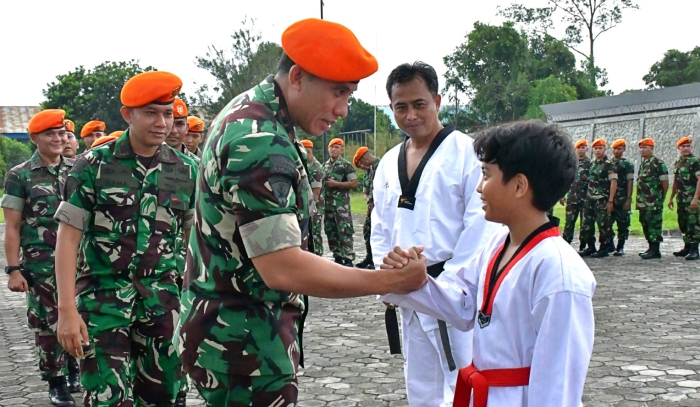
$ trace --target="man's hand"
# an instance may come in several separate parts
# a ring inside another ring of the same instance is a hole
[[[563,206],[567,205],[566,204],[566,199],[567,198],[563,197],[559,200],[559,204]]]
[[[668,206],[669,209],[672,210],[674,209],[674,206],[673,199],[670,199],[667,206]]]
[[[331,179],[330,179],[326,181],[326,186],[332,188],[339,187],[340,183],[341,182]]]
[[[623,210],[628,211],[630,210],[631,206],[631,198],[627,198],[623,205]]]
[[[613,210],[613,204],[612,202],[608,202],[606,206],[606,210],[608,214],[611,214]]]
[[[8,282],[8,287],[10,291],[17,292],[28,292],[29,288],[26,279],[24,278],[19,270],[15,270],[9,275]]]
[[[691,201],[689,207],[691,210],[696,211],[698,208],[698,199],[694,199],[692,200]]]
[[[66,311],[59,310],[58,322],[56,332],[59,342],[68,354],[76,358],[84,356],[83,349],[83,345],[89,345],[88,335],[86,326],[82,318],[74,307],[72,310]]]
[[[396,281],[391,284],[392,288],[391,292],[398,294],[406,294],[418,290],[428,282],[427,274],[426,259],[421,253],[425,249],[421,246],[413,247],[405,251],[398,246],[384,258],[384,262],[380,267],[381,269],[394,270],[400,269],[400,272],[396,274]]]

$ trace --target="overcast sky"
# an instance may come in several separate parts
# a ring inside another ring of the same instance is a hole
[[[256,26],[266,40],[279,43],[282,30],[297,20],[321,15],[319,0],[235,0],[231,1],[195,0],[121,0],[117,1],[71,0],[54,1],[44,0],[9,0],[2,3],[3,17],[0,26],[1,55],[0,68],[0,105],[38,105],[43,99],[42,90],[60,74],[66,73],[80,65],[91,68],[105,61],[140,60],[140,64],[175,73],[184,80],[183,92],[194,93],[194,84],[213,83],[211,75],[195,66],[195,57],[206,54],[208,44],[229,47],[230,37],[245,16],[256,19]],[[389,104],[383,88],[387,74],[398,64],[419,59],[433,65],[441,76],[446,72],[442,59],[463,42],[475,21],[500,25],[502,18],[496,16],[498,5],[507,6],[512,0],[325,0],[324,18],[345,25],[354,31],[360,41],[379,60],[379,72],[360,83],[356,96],[372,104]],[[643,77],[653,63],[661,59],[665,51],[672,48],[687,51],[700,44],[697,33],[700,2],[693,0],[637,0],[640,9],[625,12],[622,25],[600,36],[596,44],[596,62],[608,70],[610,84],[606,88],[618,93],[624,90],[644,88]],[[527,6],[545,5],[545,0],[524,0]]]

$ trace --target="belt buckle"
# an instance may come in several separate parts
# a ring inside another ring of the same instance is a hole
[[[482,311],[479,311],[478,316],[478,321],[479,325],[482,329],[488,326],[490,323],[491,316],[486,314]]]

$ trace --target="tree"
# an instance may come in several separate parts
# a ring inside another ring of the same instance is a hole
[[[663,87],[676,86],[696,82],[700,82],[700,47],[695,47],[692,51],[684,52],[674,49],[668,50],[664,55],[663,59],[652,65],[648,74],[643,77],[648,89],[663,88]]]
[[[529,98],[529,105],[525,117],[529,119],[543,119],[545,116],[539,106],[541,105],[576,100],[577,96],[576,89],[572,86],[566,84],[556,77],[552,75],[544,79],[536,81],[534,88],[530,91]]]
[[[0,140],[0,154],[8,170],[23,162],[29,160],[32,154],[32,149],[29,145],[7,137],[2,137]]]
[[[231,48],[227,50],[218,48],[214,45],[210,45],[205,55],[196,57],[196,63],[198,67],[206,70],[214,77],[216,85],[211,88],[216,94],[215,98],[209,94],[210,88],[206,85],[202,85],[196,92],[195,104],[202,107],[206,116],[212,118],[234,97],[258,84],[268,75],[276,72],[278,63],[282,53],[282,49],[278,44],[270,42],[262,42],[262,36],[254,27],[255,20],[244,18],[241,24],[242,28],[238,29],[231,37],[233,41]]]
[[[43,94],[46,99],[42,104],[42,108],[59,108],[65,110],[67,117],[74,121],[78,132],[84,124],[91,120],[99,120],[104,121],[108,132],[119,130],[127,127],[120,113],[121,104],[120,97],[121,89],[127,80],[138,73],[156,70],[150,66],[142,68],[136,59],[124,62],[105,62],[90,70],[80,66],[73,71],[56,77],[57,81],[48,84]]]
[[[594,45],[599,36],[617,26],[622,22],[622,11],[628,9],[638,9],[637,5],[631,0],[548,0],[548,6],[540,8],[529,8],[521,4],[515,3],[504,9],[499,9],[499,14],[512,21],[523,24],[532,30],[546,33],[554,27],[554,19],[558,18],[567,25],[563,41],[570,49],[585,58],[584,66],[589,76],[589,82],[603,86],[607,83],[607,75],[605,70],[598,68],[595,63]],[[588,43],[588,50],[582,50],[579,45],[584,42],[584,35]]]

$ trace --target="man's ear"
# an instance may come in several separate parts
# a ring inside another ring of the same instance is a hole
[[[436,105],[437,110],[439,111],[441,104],[441,95],[439,94],[435,97],[434,101]]]
[[[31,142],[35,145],[37,144],[37,142],[38,134],[34,133],[31,133],[29,134]]]
[[[131,122],[132,111],[130,108],[123,106],[122,106],[120,110],[120,112],[123,118],[126,122],[130,124]]]
[[[293,65],[290,69],[288,79],[291,87],[296,91],[300,91],[302,84],[302,80],[306,73],[301,67],[297,65]]]

